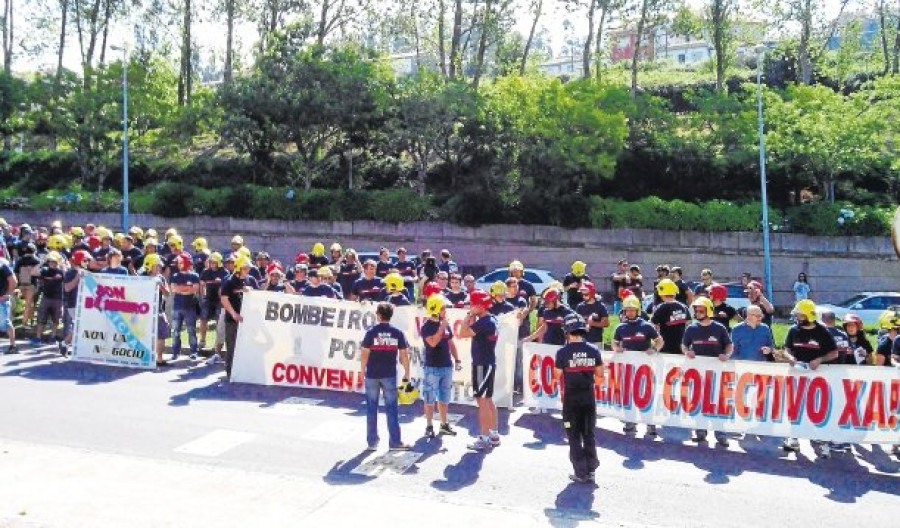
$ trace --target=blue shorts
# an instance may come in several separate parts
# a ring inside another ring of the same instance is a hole
[[[0,331],[8,331],[11,326],[12,326],[10,314],[11,310],[11,301],[8,297],[7,300],[0,303]]]
[[[422,394],[425,404],[432,404],[436,401],[443,403],[449,403],[452,386],[453,367],[438,367],[424,366],[424,381]]]

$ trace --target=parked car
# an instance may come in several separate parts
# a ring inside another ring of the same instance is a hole
[[[851,312],[859,316],[865,325],[872,325],[877,323],[878,318],[883,311],[893,306],[900,306],[900,292],[861,292],[840,303],[834,304],[819,304],[816,309],[817,317],[821,318],[821,313],[825,311],[833,311],[838,319]]]
[[[524,278],[532,284],[538,294],[544,291],[553,281],[558,280],[547,270],[532,268],[526,268],[524,272]],[[476,279],[476,288],[489,291],[491,284],[498,280],[505,281],[509,276],[508,268],[497,268],[492,271]]]
[[[726,288],[728,293],[725,302],[736,310],[749,306],[749,301],[742,285],[738,282],[731,283],[722,283]],[[650,292],[645,294],[642,300],[642,305],[645,311],[648,311],[653,301],[654,297],[651,289]],[[699,281],[687,281],[687,286],[693,291],[701,284]],[[652,289],[652,282],[648,285]]]

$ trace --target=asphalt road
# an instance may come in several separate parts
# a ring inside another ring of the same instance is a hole
[[[362,395],[226,383],[222,367],[195,367],[186,358],[171,368],[146,372],[75,363],[60,357],[51,346],[34,351],[22,346],[23,353],[0,358],[0,526],[278,526],[327,522],[335,526],[425,523],[436,526],[501,524],[571,526],[594,523],[617,526],[755,526],[772,524],[830,526],[895,526],[900,512],[900,463],[880,446],[855,447],[854,453],[819,460],[807,442],[799,454],[784,454],[774,438],[736,438],[728,449],[692,444],[686,431],[668,428],[656,439],[622,435],[620,422],[602,418],[597,431],[600,462],[596,486],[570,483],[566,441],[557,416],[533,414],[521,406],[501,414],[502,445],[486,455],[465,450],[475,423],[473,408],[457,407],[459,436],[425,442],[421,437],[424,427],[420,404],[402,409],[403,440],[414,444],[412,454],[366,453],[364,407]]]

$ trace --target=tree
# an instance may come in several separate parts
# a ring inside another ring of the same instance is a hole
[[[5,71],[11,71],[12,58],[13,54],[14,36],[14,0],[4,0],[4,10],[2,18],[2,39],[3,67]]]
[[[634,98],[637,93],[638,63],[640,59],[642,45],[648,29],[655,26],[661,14],[670,7],[670,0],[639,0],[639,6],[634,48],[631,64],[631,93]]]
[[[724,88],[725,71],[730,62],[732,38],[732,19],[736,0],[708,0],[707,11],[708,23],[715,53],[716,89],[721,92]]]
[[[532,45],[534,40],[536,29],[543,10],[543,0],[532,0],[530,6],[530,10],[533,16],[529,32],[522,55],[519,71],[520,75],[524,75]]]

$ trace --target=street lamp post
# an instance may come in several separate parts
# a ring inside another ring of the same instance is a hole
[[[129,228],[128,216],[129,212],[129,156],[128,133],[128,82],[127,69],[128,67],[127,46],[110,46],[115,50],[121,50],[123,53],[122,65],[123,69],[123,136],[122,140],[123,150],[122,193],[122,232],[127,233]]]
[[[766,47],[761,45],[756,47],[757,57],[757,89],[758,123],[759,155],[761,196],[763,239],[764,267],[764,275],[766,295],[770,302],[774,301],[772,289],[770,242],[767,195],[764,128],[761,82],[761,69]]]

